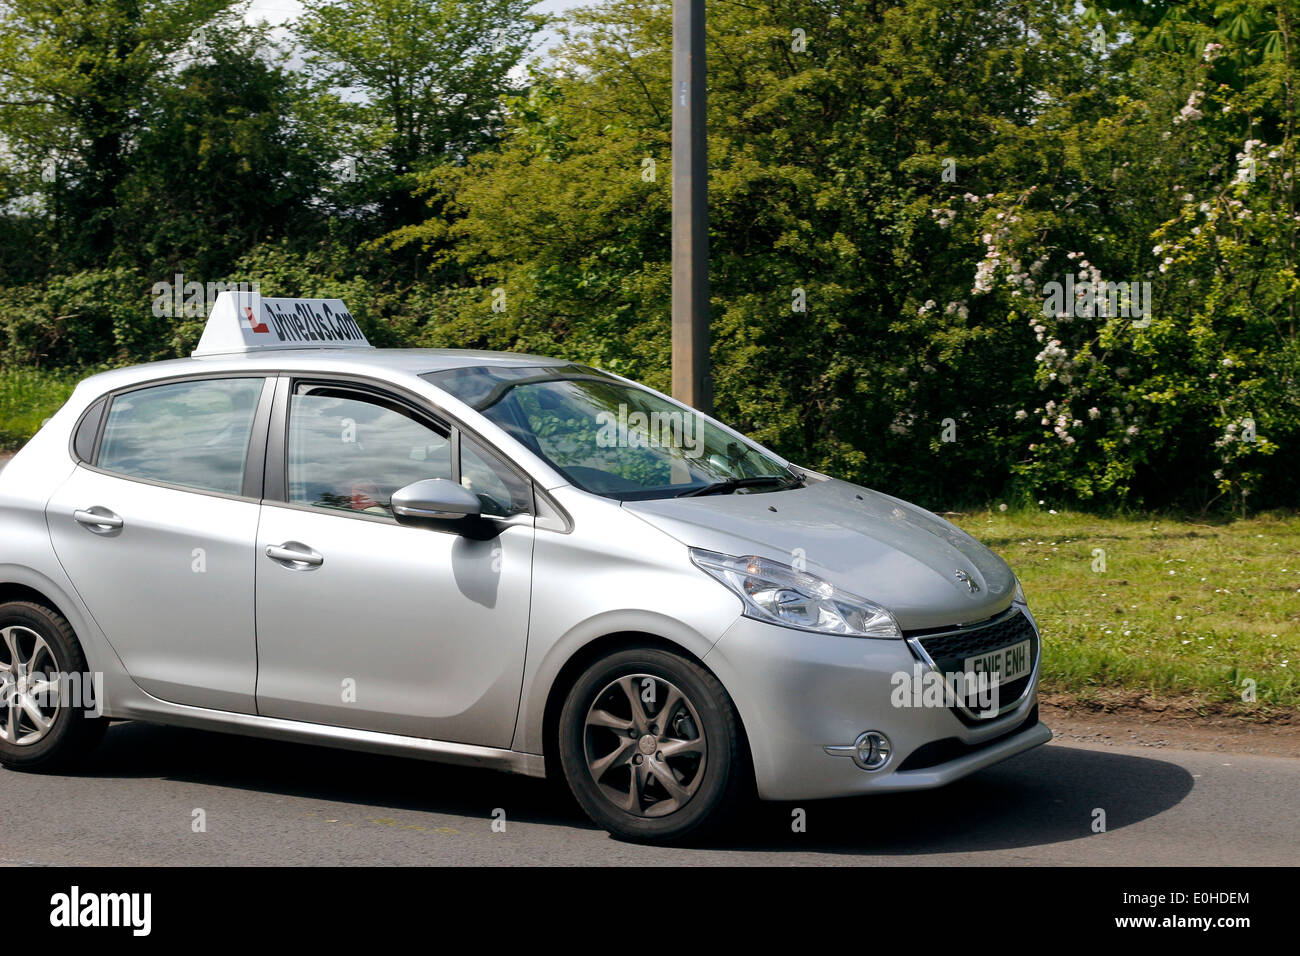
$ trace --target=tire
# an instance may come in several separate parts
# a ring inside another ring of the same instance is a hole
[[[81,675],[82,682],[88,682],[89,670],[84,653],[69,623],[57,612],[32,602],[0,603],[0,765],[13,770],[48,772],[72,766],[98,744],[107,726],[108,719],[90,717],[80,701],[63,701],[61,694],[70,688],[65,682],[59,692],[32,693],[28,703],[43,702],[38,709],[42,716],[53,718],[45,730],[34,722],[29,710],[18,703],[18,680],[29,670],[38,675]]]
[[[662,649],[642,648],[617,651],[593,663],[572,686],[561,711],[558,731],[561,768],[573,796],[593,821],[620,839],[642,843],[694,842],[718,833],[744,809],[754,785],[748,746],[732,701],[716,678],[697,663]],[[671,708],[663,723],[658,719]]]

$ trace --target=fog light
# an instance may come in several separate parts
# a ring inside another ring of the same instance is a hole
[[[868,731],[860,735],[855,741],[853,753],[853,760],[862,770],[873,771],[883,768],[888,762],[892,754],[892,746],[887,736],[877,731]]]

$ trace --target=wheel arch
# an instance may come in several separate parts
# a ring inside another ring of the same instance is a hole
[[[67,593],[54,582],[32,570],[14,565],[0,566],[0,604],[16,601],[25,601],[46,607],[62,616],[69,624],[81,647],[89,666],[95,671],[106,671],[120,665],[113,650],[106,646],[101,647],[99,635],[87,613],[73,596]]]
[[[54,588],[39,588],[30,583],[12,580],[0,580],[0,605],[15,602],[24,602],[39,605],[57,613],[66,620],[80,640],[82,630],[78,625],[78,616],[75,611],[69,614],[69,605],[65,598],[61,600]]]
[[[67,617],[59,603],[37,589],[28,585],[15,582],[0,582],[0,604],[18,601],[38,604],[59,612],[62,616]]]
[[[542,717],[543,754],[547,777],[552,780],[562,780],[558,751],[560,714],[569,693],[583,672],[594,662],[621,650],[636,648],[654,648],[675,654],[688,660],[705,670],[727,690],[721,679],[702,658],[680,643],[650,632],[629,630],[608,633],[590,640],[572,653],[558,671],[548,690]],[[745,747],[753,753],[740,711],[732,699],[732,705]]]

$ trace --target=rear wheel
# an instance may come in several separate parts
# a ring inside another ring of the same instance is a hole
[[[647,648],[619,651],[592,664],[571,689],[560,716],[559,751],[565,777],[578,802],[594,821],[620,838],[641,842],[673,842],[701,838],[720,829],[743,804],[751,777],[747,746],[733,704],[717,679],[693,661],[663,650]]]
[[[55,611],[33,603],[13,602],[0,605],[0,765],[17,770],[53,770],[65,767],[85,754],[98,742],[107,725],[107,719],[91,717],[87,711],[88,700],[68,698],[72,691],[81,690],[83,698],[93,686],[84,654],[69,623]]]

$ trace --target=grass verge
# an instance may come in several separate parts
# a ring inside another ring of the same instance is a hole
[[[1083,513],[984,512],[949,517],[1003,556],[1019,575],[1043,634],[1042,690],[1087,705],[1208,715],[1228,713],[1249,719],[1286,719],[1300,712],[1300,515],[1267,515],[1234,521],[1178,520],[1156,517],[1094,517]]]
[[[53,415],[65,402],[82,375],[21,368],[0,369],[0,451],[12,451],[22,446],[40,427],[44,420]]]

